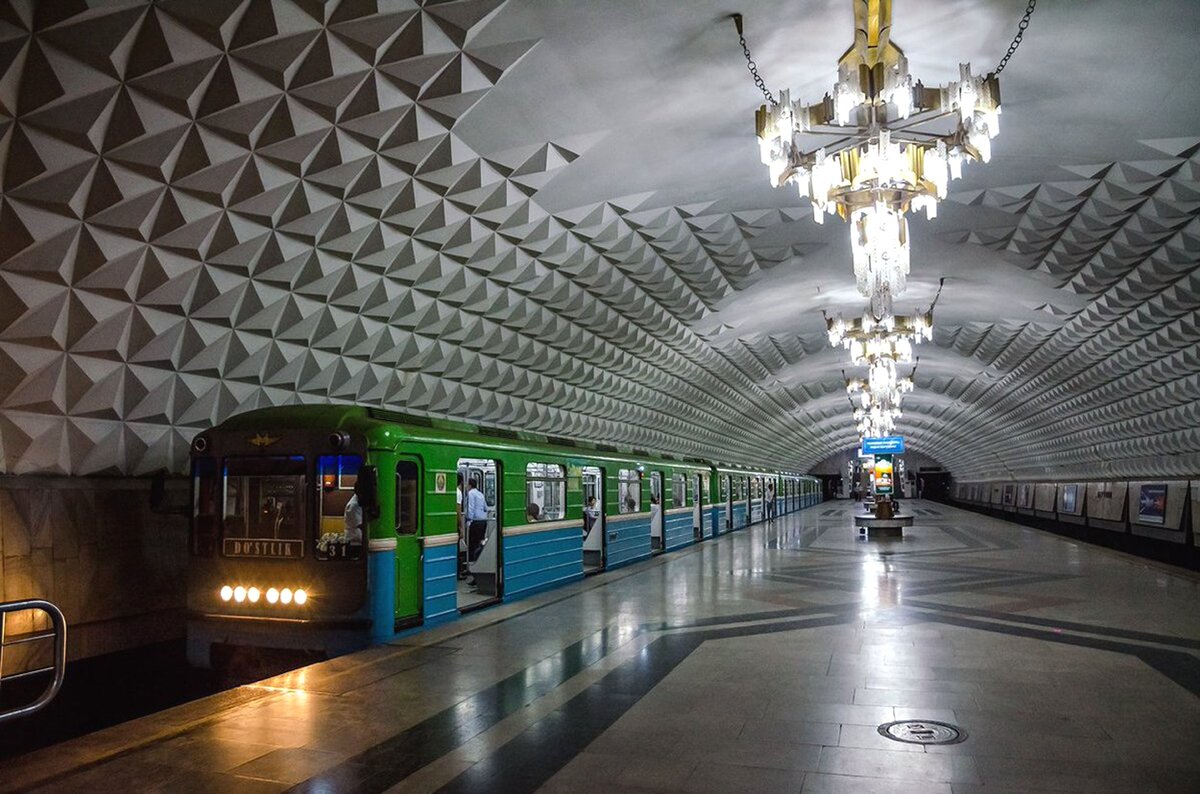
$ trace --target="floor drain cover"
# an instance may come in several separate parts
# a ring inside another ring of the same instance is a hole
[[[959,743],[967,738],[966,732],[958,727],[942,722],[923,720],[907,720],[889,723],[879,726],[878,732],[886,738],[901,742],[925,745],[942,745]]]

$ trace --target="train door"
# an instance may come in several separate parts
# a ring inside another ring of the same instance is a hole
[[[460,459],[457,468],[465,483],[475,482],[486,505],[486,519],[479,521],[467,521],[467,576],[458,582],[458,606],[460,610],[467,610],[498,601],[502,595],[502,556],[500,532],[500,470],[498,461],[490,459]],[[469,517],[469,493],[464,498],[464,513]]]
[[[722,475],[720,480],[721,500],[724,505],[724,531],[730,531],[733,527],[733,503],[732,478],[728,475]]]
[[[650,514],[651,546],[652,552],[662,552],[664,548],[662,500],[663,496],[663,472],[654,470],[651,474],[651,499]]]
[[[745,514],[745,526],[754,523],[753,512],[753,486],[754,478],[743,478],[743,483],[746,513]]]
[[[585,575],[603,570],[605,563],[605,509],[604,476],[603,469],[589,466],[582,469],[582,479],[584,514],[583,567]]]
[[[398,625],[415,621],[419,618],[421,606],[421,557],[422,553],[420,500],[422,473],[421,463],[417,458],[399,457],[395,465],[394,527],[396,542],[395,564],[396,568],[396,599],[395,618]]]
[[[702,540],[704,536],[702,500],[703,491],[702,486],[701,475],[695,473],[691,478],[693,513],[694,539],[698,542]]]

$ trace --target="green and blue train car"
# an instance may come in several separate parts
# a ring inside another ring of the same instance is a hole
[[[799,475],[727,466],[577,441],[350,406],[291,406],[248,411],[196,436],[192,445],[192,512],[188,593],[188,652],[193,665],[210,666],[220,655],[243,648],[293,649],[331,657],[392,636],[397,630],[449,620],[468,610],[518,598],[683,547],[762,520],[764,488],[772,484],[779,515],[816,503],[816,481]],[[474,546],[459,506],[459,483],[474,482],[488,508],[481,545]]]

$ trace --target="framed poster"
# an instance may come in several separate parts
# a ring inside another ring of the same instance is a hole
[[[1015,486],[1012,484],[1005,484],[1003,490],[1003,505],[1010,506],[1014,504],[1014,498]]]
[[[1167,498],[1167,485],[1163,483],[1153,483],[1151,484],[1142,484],[1140,488],[1137,519],[1138,523],[1161,525],[1165,524],[1165,517]]]
[[[1063,486],[1062,497],[1062,511],[1069,514],[1074,514],[1076,511],[1078,491],[1078,484],[1068,484]]]
[[[1019,485],[1018,494],[1018,506],[1022,508],[1029,508],[1033,507],[1033,501],[1031,487],[1029,483],[1023,483]]]

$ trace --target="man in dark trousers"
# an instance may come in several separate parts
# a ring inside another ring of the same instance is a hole
[[[468,562],[473,563],[478,557],[486,536],[488,512],[486,500],[479,488],[475,478],[469,478],[467,484],[464,511],[467,524]]]

